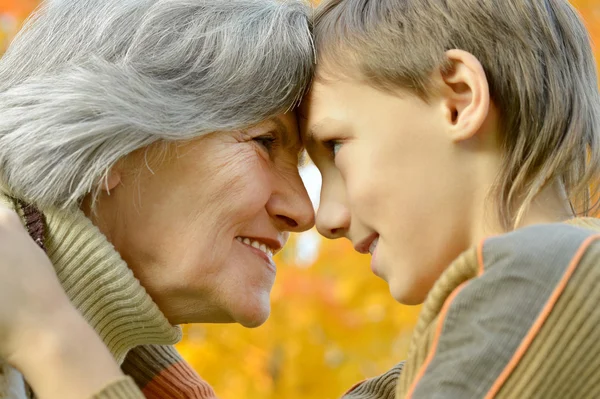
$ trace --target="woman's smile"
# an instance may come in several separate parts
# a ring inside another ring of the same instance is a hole
[[[241,237],[239,236],[235,238],[238,241],[256,255],[266,262],[270,270],[276,273],[276,266],[273,259],[273,255],[277,250],[273,248],[262,240],[254,239],[246,237]]]

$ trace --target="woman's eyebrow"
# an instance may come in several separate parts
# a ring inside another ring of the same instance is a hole
[[[287,149],[288,148],[292,148],[297,150],[298,154],[298,166],[304,166],[307,161],[307,155],[302,141],[298,135],[295,140],[291,139],[290,131],[278,117],[274,117],[269,120],[273,122],[276,128],[279,132],[281,137],[282,147]]]
[[[281,138],[282,146],[286,148],[290,146],[290,134],[289,130],[285,125],[279,118],[280,117],[274,117],[268,120],[274,124],[276,129],[280,134]]]
[[[286,149],[297,149],[299,153],[303,148],[302,142],[297,134],[293,135],[291,133],[287,126],[283,123],[279,117],[274,117],[269,120],[275,125],[276,129],[280,134],[282,147]]]

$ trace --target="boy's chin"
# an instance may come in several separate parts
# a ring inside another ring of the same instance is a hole
[[[391,295],[400,304],[411,306],[421,305],[427,297],[428,289],[419,285],[417,282],[413,283],[406,281],[402,281],[402,279],[397,279],[392,278],[388,282]]]

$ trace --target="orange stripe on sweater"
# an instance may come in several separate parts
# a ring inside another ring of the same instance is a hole
[[[436,334],[432,345],[433,345],[424,363],[420,369],[407,394],[406,399],[410,399],[414,393],[419,381],[424,375],[427,368],[433,359],[441,334],[443,327],[443,322],[450,307],[451,303],[468,282],[468,280],[460,285],[449,297],[444,305],[440,314],[440,318],[436,330]],[[477,248],[478,275],[482,275],[484,271],[483,249],[487,238],[480,241]]]
[[[348,390],[346,392],[343,396],[345,396],[349,394],[359,387],[363,384],[367,382],[368,380],[369,379],[365,379],[355,384]]]
[[[463,288],[467,285],[468,281],[465,281],[455,289],[446,301],[440,313],[435,335],[430,351],[424,363],[421,367],[408,392],[406,398],[410,399],[415,391],[420,379],[423,377],[431,361],[433,360],[442,331],[444,322],[450,307],[453,301]]]
[[[481,240],[477,248],[477,252],[478,270],[478,276],[482,275],[484,271],[484,265],[483,250],[486,239],[482,239],[484,240]]]
[[[537,335],[539,331],[551,312],[554,306],[558,300],[576,269],[586,250],[592,242],[600,238],[600,235],[594,235],[584,241],[572,259],[564,275],[557,285],[554,291],[547,302],[539,316],[521,343],[510,361],[494,383],[485,397],[485,399],[491,399],[497,394],[510,375],[514,370]]]
[[[177,362],[164,369],[157,375],[143,388],[142,392],[147,399],[217,399],[215,393],[208,383],[202,380],[188,364],[184,362]]]

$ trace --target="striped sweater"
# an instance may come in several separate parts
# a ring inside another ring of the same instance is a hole
[[[424,305],[413,335],[407,360],[387,373],[358,385],[345,395],[344,399],[398,399],[529,398],[546,398],[577,399],[600,398],[600,227],[600,219],[582,218],[565,223],[531,226],[503,235],[486,239],[454,261],[435,284]]]
[[[172,345],[181,339],[181,329],[171,325],[149,296],[111,244],[80,210],[63,211],[54,209],[45,210],[43,214],[12,199],[6,194],[7,190],[0,187],[0,202],[17,211],[36,242],[45,249],[55,268],[58,277],[71,301],[99,335],[123,370],[127,377],[112,383],[93,397],[100,399],[133,399],[137,398],[166,399],[216,399],[211,387],[199,377],[179,355]],[[0,364],[0,398],[19,398],[32,397],[20,375],[6,365]]]

